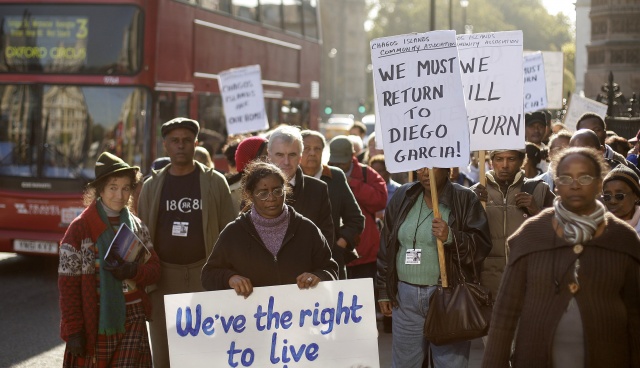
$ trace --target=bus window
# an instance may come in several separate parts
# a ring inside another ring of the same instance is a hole
[[[301,1],[299,0],[283,0],[284,8],[284,22],[285,30],[301,35],[303,34],[302,24]]]
[[[299,126],[305,129],[309,129],[309,121],[310,105],[308,101],[302,100],[283,100],[281,108],[282,123],[290,125]]]
[[[223,111],[222,100],[221,95],[208,93],[198,94],[198,119],[201,129],[200,143],[213,154],[218,154],[228,135],[226,128],[226,123]]]
[[[0,72],[17,73],[92,74],[125,75],[135,74],[140,70],[142,62],[142,45],[143,13],[138,7],[126,5],[78,5],[8,4],[0,6]]]
[[[146,111],[148,107],[148,93],[143,88],[129,87],[88,87],[57,85],[23,86],[18,85],[0,85],[1,104],[0,119],[9,123],[0,125],[0,176],[27,176],[43,178],[58,178],[90,180],[94,179],[94,166],[97,158],[104,150],[113,153],[132,165],[145,166],[148,160],[143,152],[148,152],[148,140],[145,133]]]
[[[260,3],[261,21],[263,24],[275,27],[282,30],[282,0],[261,0]]]
[[[237,17],[254,21],[257,21],[258,0],[232,0],[233,15]]]
[[[230,0],[200,0],[200,6],[206,9],[211,10],[219,11],[221,12],[230,13]]]

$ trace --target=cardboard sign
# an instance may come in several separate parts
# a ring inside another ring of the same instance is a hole
[[[269,127],[264,105],[264,99],[261,78],[261,70],[259,64],[245,67],[230,69],[219,74],[219,81],[226,121],[227,130],[229,135],[253,132],[264,130]]]
[[[411,171],[426,167],[457,167],[467,165],[469,158],[469,135],[463,96],[458,54],[456,46],[455,31],[435,31],[421,34],[411,34],[375,39],[370,42],[376,99],[377,119],[380,124],[388,171],[393,173]]]
[[[315,288],[302,290],[295,285],[254,288],[252,294],[246,299],[236,294],[233,290],[165,295],[165,309],[171,366],[178,367],[352,367],[379,367],[376,321],[372,279],[359,279],[328,282],[320,282]]]
[[[584,113],[591,112],[596,114],[605,119],[608,106],[605,104],[586,98],[574,93],[571,98],[568,110],[564,118],[564,123],[570,132],[575,132],[578,120]]]
[[[468,114],[471,145],[471,151],[501,149],[524,149],[525,125],[523,107],[523,40],[522,31],[502,32],[458,35],[457,40],[460,57],[465,100]]]
[[[562,52],[543,51],[546,85],[547,85],[547,93],[548,109],[562,109],[563,91],[564,63],[564,56]]]
[[[547,108],[547,88],[545,78],[545,74],[543,54],[540,52],[524,55],[524,112],[527,113]]]
[[[562,52],[558,51],[542,51],[544,63],[545,74],[546,90],[548,109],[563,109],[563,88],[564,66],[564,56]],[[539,52],[541,51],[524,51],[525,56]]]

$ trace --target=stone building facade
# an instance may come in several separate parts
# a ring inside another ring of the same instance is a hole
[[[591,43],[587,46],[588,58],[588,66],[584,85],[585,96],[593,98],[600,92],[600,88],[608,79],[609,72],[613,72],[616,81],[620,86],[621,92],[630,97],[633,92],[640,92],[640,0],[591,0]]]

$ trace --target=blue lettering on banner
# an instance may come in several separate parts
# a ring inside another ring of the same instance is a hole
[[[208,336],[215,335],[221,326],[221,332],[225,334],[232,332],[240,334],[246,330],[246,318],[243,314],[226,316],[218,314],[211,316],[203,316],[202,305],[197,303],[194,310],[189,306],[178,308],[176,312],[176,333],[183,338],[199,336],[200,332]],[[322,335],[330,334],[336,325],[356,324],[362,322],[362,316],[358,315],[363,306],[359,304],[357,295],[352,295],[350,305],[345,303],[344,293],[340,290],[335,307],[321,308],[319,301],[314,303],[314,308],[300,310],[298,327],[303,327],[308,320],[314,326],[321,326],[320,331]],[[320,346],[316,343],[295,343],[286,338],[278,339],[278,332],[272,332],[269,361],[273,364],[282,364],[282,368],[288,368],[287,363],[297,363],[304,359],[310,362],[316,360],[319,356]],[[259,304],[254,315],[255,321],[255,326],[258,331],[287,330],[292,327],[294,314],[290,310],[276,311],[275,304],[275,298],[270,296],[266,308]],[[255,360],[255,352],[250,348],[240,348],[236,341],[232,341],[227,352],[228,358],[227,362],[230,367],[247,367],[252,365]]]
[[[245,330],[246,318],[244,315],[234,316],[232,315],[228,317],[218,315],[206,317],[202,324],[202,307],[199,303],[196,307],[196,316],[195,325],[193,322],[192,312],[190,307],[185,307],[185,326],[183,329],[182,318],[183,312],[182,308],[178,308],[176,315],[176,326],[178,335],[184,337],[188,335],[197,336],[199,333],[201,325],[204,333],[207,335],[213,335],[215,331],[214,323],[219,320],[225,334],[228,333],[232,328],[235,333],[241,333]]]

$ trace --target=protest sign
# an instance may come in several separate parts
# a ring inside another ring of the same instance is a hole
[[[467,165],[469,158],[468,129],[461,82],[459,62],[454,31],[436,31],[420,34],[411,34],[375,39],[370,42],[378,118],[380,125],[388,172],[401,172],[410,171],[425,167],[455,167]]]
[[[543,51],[546,85],[547,83],[547,93],[548,109],[563,109],[563,88],[564,66],[564,56],[562,52]]]
[[[564,118],[564,123],[570,132],[575,132],[578,120],[584,113],[591,112],[596,114],[605,119],[608,106],[605,104],[586,98],[574,93],[571,97],[568,110]]]
[[[527,113],[543,109],[547,107],[547,95],[543,54],[540,52],[524,55],[524,112]]]
[[[547,98],[547,109],[563,109],[563,88],[564,66],[564,54],[560,51],[542,51],[544,63]],[[525,56],[533,54],[540,51],[524,51]]]
[[[372,279],[359,279],[327,282],[321,282],[314,288],[301,290],[295,285],[289,285],[254,288],[252,294],[246,299],[237,295],[233,290],[165,295],[165,309],[171,366],[180,367],[364,367],[379,367],[376,321]]]
[[[260,67],[259,64],[245,67],[230,69],[219,74],[219,81],[226,121],[227,130],[229,135],[253,132],[268,129],[269,125],[265,111]]]
[[[524,149],[525,126],[523,108],[523,41],[522,31],[510,31],[505,32],[470,34],[457,35],[457,40],[461,64],[462,78],[469,122],[471,150],[516,149]]]

